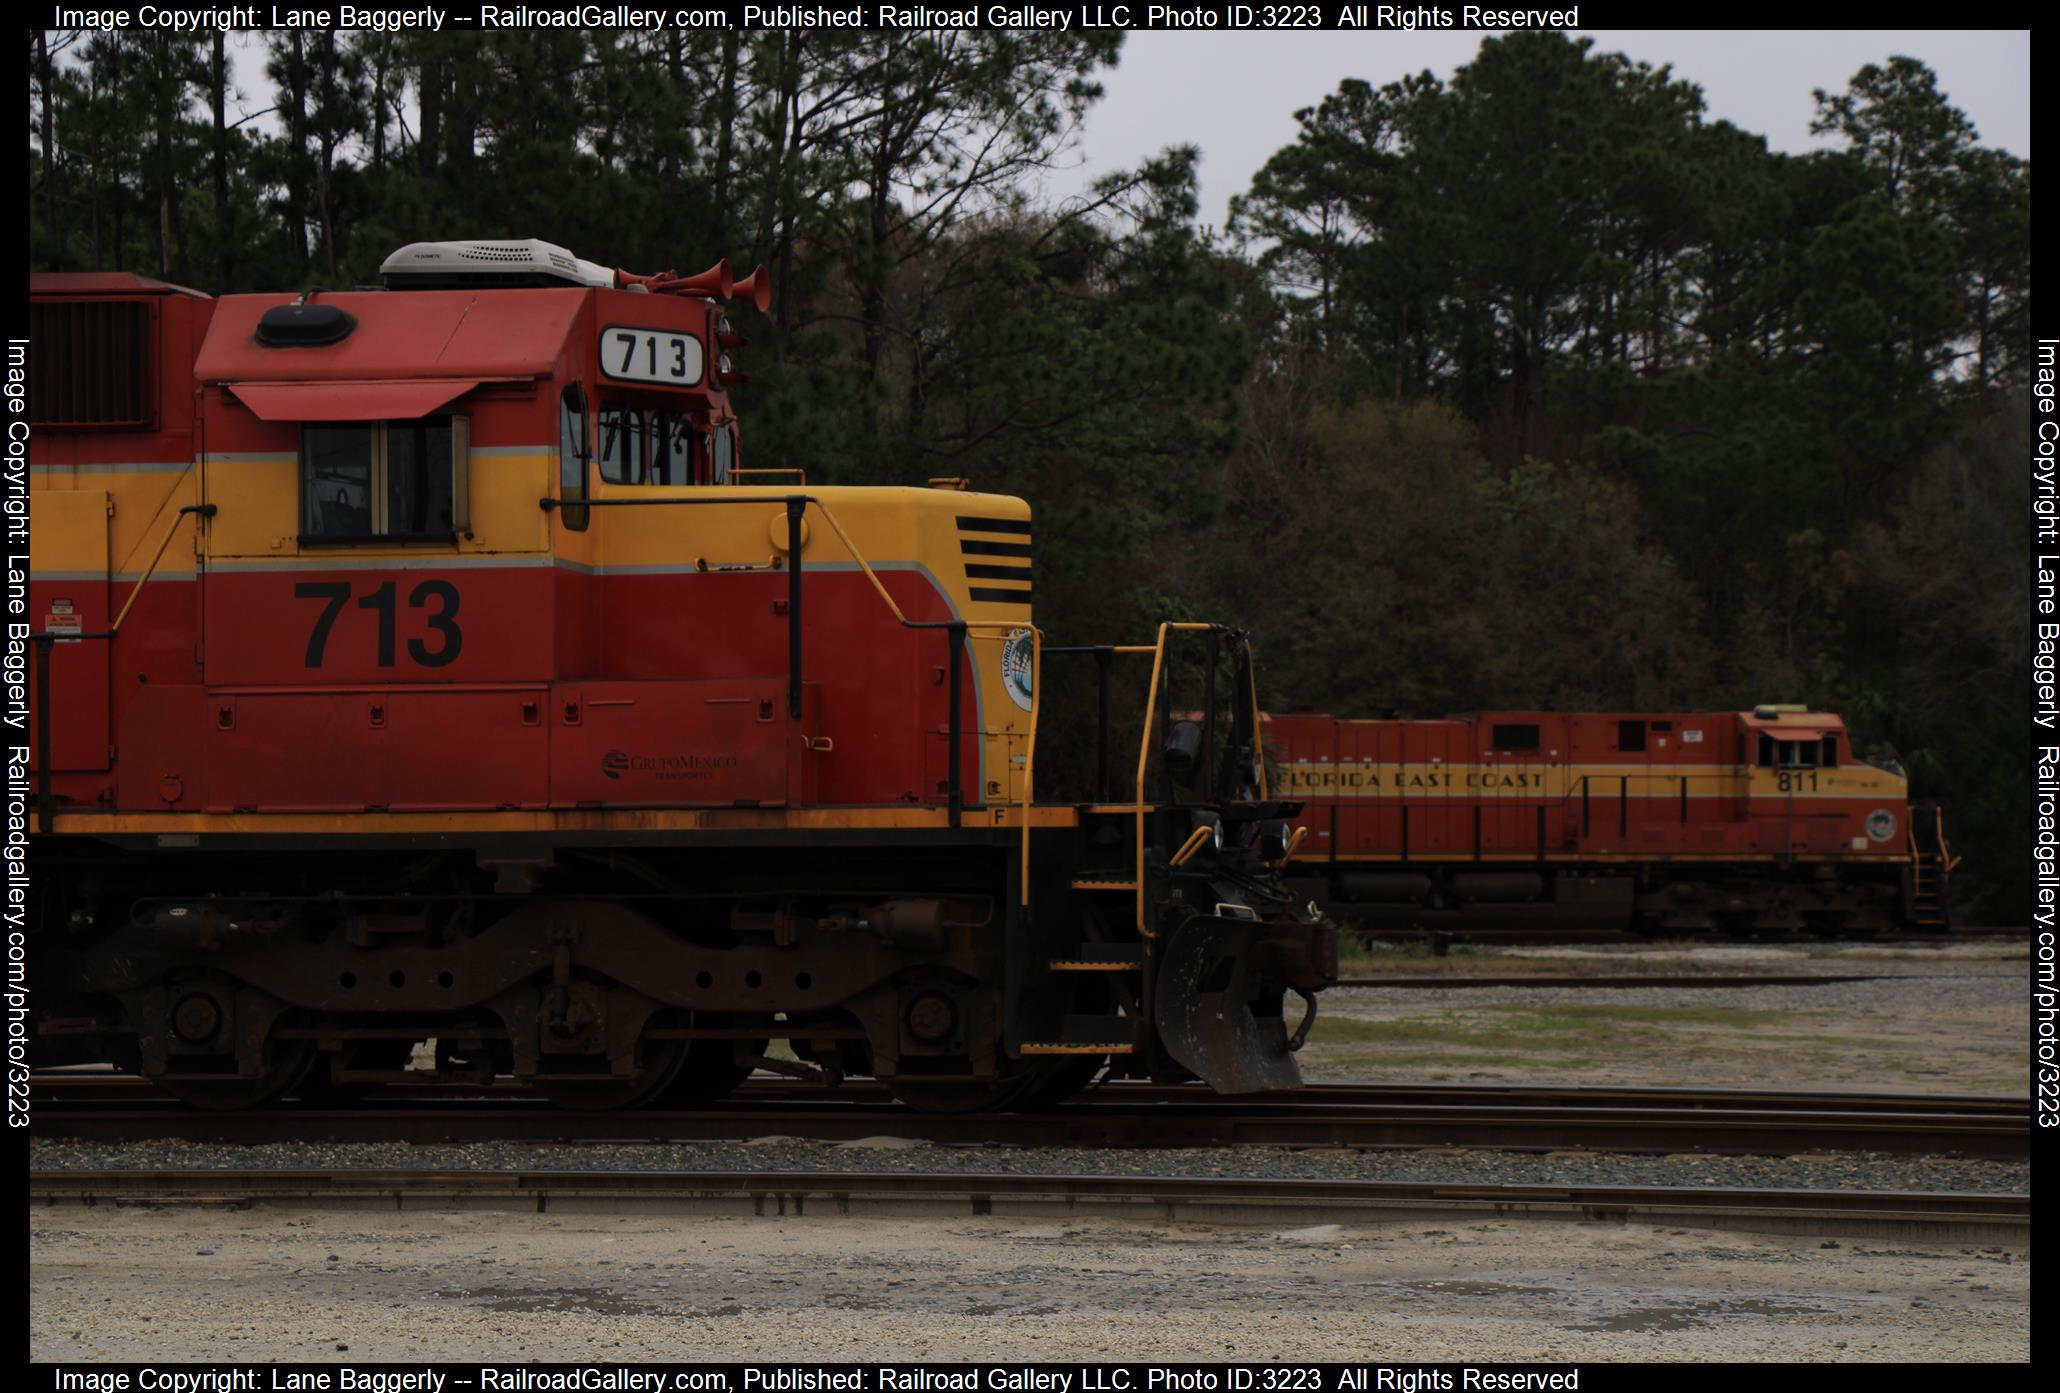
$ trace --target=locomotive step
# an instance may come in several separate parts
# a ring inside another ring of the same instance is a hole
[[[1025,1043],[1021,1048],[1021,1055],[1131,1054],[1135,1051],[1133,1018],[1120,1016],[1068,1015],[1055,1041]]]
[[[1141,967],[1144,960],[1144,946],[1138,943],[1085,944],[1063,957],[1051,960],[1047,966],[1053,971],[1133,971]]]

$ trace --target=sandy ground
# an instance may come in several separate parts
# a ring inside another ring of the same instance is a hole
[[[654,1214],[577,1216],[65,1207],[31,1211],[31,1357],[40,1360],[962,1360],[969,1359],[1446,1360],[2025,1360],[2029,1353],[2029,1261],[2023,1250],[1550,1222],[1325,1226],[1284,1232],[1071,1219],[744,1218]]]
[[[1579,990],[1497,989],[1458,991],[1337,988],[1323,995],[1319,1019],[1300,1060],[1309,1079],[1569,1082],[2023,1094],[2027,1090],[2028,946],[1991,941],[1929,946],[1654,945],[1604,949],[1542,946],[1471,951],[1440,958],[1418,952],[1349,959],[1344,976],[1691,973],[1882,974],[1898,980],[1800,988]]]

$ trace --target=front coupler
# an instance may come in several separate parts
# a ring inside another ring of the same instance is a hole
[[[1189,916],[1154,946],[1153,1018],[1161,1050],[1173,1063],[1225,1095],[1290,1090],[1303,1082],[1294,1057],[1317,1014],[1314,993],[1336,980],[1338,943],[1335,925],[1321,919],[1300,920],[1286,916],[1267,922],[1242,905],[1221,904],[1215,914]],[[1283,995],[1291,990],[1303,1000],[1302,1020],[1290,1034],[1283,1012]]]

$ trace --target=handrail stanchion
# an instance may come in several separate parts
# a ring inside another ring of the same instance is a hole
[[[957,829],[961,824],[963,801],[961,759],[962,731],[961,727],[962,683],[961,665],[966,641],[966,624],[958,621],[947,630],[948,660],[948,698],[949,702],[947,770],[948,778],[948,826]]]
[[[1145,890],[1146,816],[1146,780],[1160,684],[1164,668],[1168,637],[1174,632],[1214,630],[1217,626],[1207,623],[1180,623],[1162,622],[1152,651],[1154,659],[1143,722],[1135,785],[1136,850],[1135,859],[1135,900],[1138,929],[1142,939],[1151,940],[1157,938],[1157,931],[1148,921]]]
[[[1110,692],[1114,652],[1104,647],[1096,652],[1098,675],[1097,774],[1096,798],[1098,802],[1107,803],[1110,799]]]
[[[153,576],[178,528],[179,521],[188,515],[211,520],[220,511],[215,503],[200,503],[179,507],[152,558],[107,630],[81,633],[48,630],[27,636],[37,661],[35,698],[38,831],[47,834],[54,829],[55,795],[52,784],[50,715],[50,672],[56,642],[112,641]]]
[[[789,709],[791,718],[798,720],[802,717],[802,576],[803,516],[807,500],[797,496],[786,500],[789,568]]]
[[[1041,630],[1032,624],[1029,628],[1032,646],[1032,684],[1029,733],[1026,746],[1024,771],[1020,789],[1021,837],[1020,897],[1022,906],[1027,910],[1030,901],[1031,832],[1035,753],[1042,699],[1041,664]]]

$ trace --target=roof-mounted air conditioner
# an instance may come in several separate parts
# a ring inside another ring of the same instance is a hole
[[[617,279],[613,270],[575,257],[567,249],[536,239],[513,241],[475,240],[413,243],[391,254],[380,268],[387,289],[422,289],[594,287],[613,287]]]

